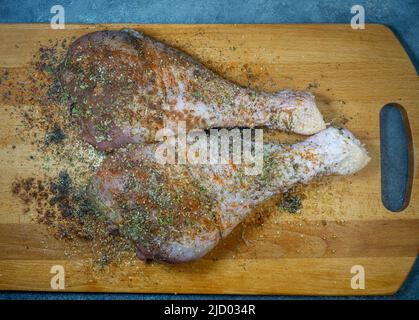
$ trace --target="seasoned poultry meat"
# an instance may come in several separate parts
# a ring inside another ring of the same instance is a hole
[[[369,162],[369,156],[359,141],[347,130],[330,127],[301,142],[291,145],[283,145],[265,144],[263,148],[264,155],[262,172],[257,175],[247,175],[244,170],[248,164],[228,164],[198,165],[160,164],[156,157],[158,145],[152,144],[141,147],[133,145],[122,149],[108,157],[91,181],[89,188],[89,195],[98,208],[122,235],[132,240],[136,245],[139,259],[153,259],[173,263],[188,262],[202,257],[231,232],[249,213],[254,206],[275,194],[285,191],[297,183],[307,183],[316,176],[333,174],[342,175],[351,174],[363,168]]]
[[[154,140],[156,131],[178,121],[185,121],[188,128],[235,127],[249,127],[262,126],[284,130],[306,135],[315,133],[325,128],[322,116],[316,106],[314,96],[309,92],[285,90],[274,94],[259,92],[241,87],[223,79],[189,56],[152,38],[133,30],[101,31],[87,34],[75,41],[70,47],[60,70],[60,79],[64,92],[70,99],[70,109],[73,115],[79,117],[84,139],[100,150],[110,151],[129,144]]]
[[[335,174],[351,174],[363,168],[369,160],[368,154],[359,141],[346,129],[327,128],[310,92],[286,90],[276,93],[257,92],[248,88],[243,88],[220,77],[186,54],[133,30],[119,31],[99,31],[82,36],[71,45],[61,66],[59,77],[72,114],[78,117],[84,140],[98,149],[110,152],[107,158],[91,180],[88,189],[88,196],[116,231],[136,244],[138,258],[176,263],[188,262],[202,257],[224,238],[247,216],[254,206],[275,194],[283,192],[297,183],[307,183],[316,176]],[[306,135],[315,134],[304,141],[292,145],[268,144],[263,145],[263,165],[259,174],[247,174],[250,163],[244,163],[162,164],[158,158],[159,134],[167,129],[175,128],[183,122],[187,130],[196,129],[243,127],[266,127]]]

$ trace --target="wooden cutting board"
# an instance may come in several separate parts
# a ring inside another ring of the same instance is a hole
[[[370,164],[358,174],[347,178],[333,177],[325,183],[308,190],[302,213],[293,215],[274,210],[261,226],[239,229],[208,256],[194,263],[183,265],[146,264],[140,261],[112,266],[106,272],[89,268],[89,261],[64,256],[62,243],[41,230],[42,226],[32,222],[22,210],[22,204],[11,194],[11,184],[17,176],[32,175],[34,166],[28,160],[31,141],[19,142],[15,136],[15,123],[9,119],[8,107],[1,97],[0,165],[0,290],[54,291],[50,287],[52,265],[63,265],[65,272],[65,290],[89,292],[201,293],[246,294],[339,295],[392,294],[400,288],[415,260],[419,246],[419,171],[415,161],[413,188],[409,206],[399,214],[387,211],[381,202],[380,167],[379,110],[387,103],[396,102],[404,107],[410,120],[414,151],[419,152],[419,81],[413,65],[394,34],[383,25],[367,25],[365,30],[352,30],[349,25],[129,25],[134,28],[187,52],[223,76],[242,85],[273,92],[282,88],[309,89],[316,95],[319,106],[327,120],[346,119],[345,125],[364,142],[372,157]],[[102,29],[119,29],[128,25],[66,25],[66,30],[51,30],[48,25],[0,25],[0,67],[15,72],[23,72],[40,45],[56,39],[69,38]],[[365,272],[365,289],[351,289],[351,267],[361,265]],[[16,152],[11,152],[12,146],[17,144]]]

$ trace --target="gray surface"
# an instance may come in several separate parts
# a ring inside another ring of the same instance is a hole
[[[123,0],[115,1],[59,1],[36,1],[26,0],[18,1],[0,0],[0,23],[26,23],[49,22],[51,17],[50,10],[51,6],[57,4],[64,6],[66,15],[66,22],[79,23],[222,23],[349,23],[352,16],[350,12],[351,6],[357,4],[364,5],[367,23],[379,23],[389,25],[399,38],[418,70],[419,66],[419,0],[403,1],[350,1],[346,0],[334,1],[278,1],[270,0],[264,1],[232,0],[196,1],[192,0],[180,1],[137,1],[131,3]],[[7,293],[0,293],[0,299],[134,299],[209,298],[221,298],[226,297],[239,299],[244,296],[156,295],[126,294],[93,294],[31,293]],[[401,197],[392,198],[393,193],[403,187],[406,174],[400,174],[400,163],[406,168],[407,158],[405,153],[391,148],[391,142],[386,150],[391,156],[385,164],[388,174],[387,180],[390,186],[384,197],[390,199],[390,206],[396,206]],[[419,262],[417,261],[408,279],[401,290],[391,298],[406,299],[419,299]],[[382,122],[388,135],[394,141],[405,142],[402,129],[398,123],[400,116],[396,111],[389,110]],[[266,296],[259,299],[286,299],[290,297],[274,296]],[[389,297],[380,297],[381,300]],[[392,163],[398,164],[397,168]]]

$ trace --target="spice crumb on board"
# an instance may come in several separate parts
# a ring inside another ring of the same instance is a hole
[[[13,194],[17,196],[24,205],[24,213],[32,215],[33,220],[46,226],[54,237],[69,244],[65,255],[70,258],[79,254],[80,247],[86,243],[90,243],[93,267],[101,267],[123,261],[136,261],[134,244],[112,228],[90,202],[85,189],[88,181],[104,160],[105,155],[81,140],[76,106],[69,104],[68,92],[63,91],[57,78],[61,62],[70,43],[69,39],[51,41],[45,46],[40,44],[40,48],[23,74],[12,70],[3,70],[0,74],[0,94],[3,104],[10,106],[8,110],[10,116],[19,119],[20,123],[16,128],[16,136],[23,142],[30,142],[37,152],[27,158],[39,163],[39,173],[34,177],[21,177],[16,179],[11,188]],[[276,198],[276,205],[259,207],[243,224],[245,228],[261,226],[267,222],[272,222],[272,217],[284,212],[294,216],[300,216],[307,196],[304,186],[297,186],[282,196]],[[242,68],[247,86],[271,86],[257,78],[261,75],[264,80],[268,71],[263,69],[257,71],[254,67],[245,64]],[[238,242],[251,246],[253,240],[246,240],[244,232],[236,238]],[[12,145],[11,149],[16,150],[16,145]],[[318,84],[314,83],[312,87],[317,88]]]
[[[86,196],[85,187],[89,179],[102,162],[105,155],[84,142],[80,137],[79,126],[65,102],[65,94],[60,89],[56,74],[69,42],[65,39],[52,41],[46,46],[41,46],[24,73],[14,73],[14,69],[2,71],[0,78],[4,85],[0,90],[3,104],[9,105],[9,116],[19,121],[15,131],[16,138],[24,143],[30,142],[36,154],[30,155],[27,160],[36,159],[39,171],[34,177],[17,177],[11,187],[11,192],[23,203],[23,213],[31,215],[32,220],[45,226],[54,237],[67,243],[65,255],[69,258],[79,255],[79,251],[89,241],[93,267],[100,267],[124,259],[135,259],[135,251],[128,240],[113,235],[105,221],[93,208]],[[11,147],[14,151],[17,147],[14,143]]]

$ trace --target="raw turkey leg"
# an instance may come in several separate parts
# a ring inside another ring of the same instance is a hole
[[[243,88],[223,79],[187,55],[158,41],[133,30],[101,31],[84,35],[71,45],[60,70],[61,83],[66,96],[70,97],[69,106],[71,113],[80,118],[84,139],[100,150],[111,151],[127,144],[154,140],[156,131],[175,122],[185,121],[188,129],[195,128],[205,129],[213,127],[248,127],[263,126],[308,135],[326,128],[322,116],[316,106],[314,96],[309,92],[285,90],[274,94],[265,93]]]
[[[92,180],[89,189],[90,197],[96,204],[100,212],[104,213],[112,224],[124,236],[135,242],[140,259],[152,259],[175,263],[187,262],[200,258],[208,252],[238,224],[247,216],[253,206],[276,194],[284,191],[297,183],[307,183],[316,176],[333,174],[344,175],[351,174],[363,168],[369,162],[369,157],[359,141],[349,131],[342,129],[328,128],[302,142],[291,145],[264,144],[264,158],[262,172],[258,175],[246,175],[244,170],[247,164],[207,165],[161,165],[156,162],[156,145],[148,145],[143,147],[133,146],[109,156]]]

